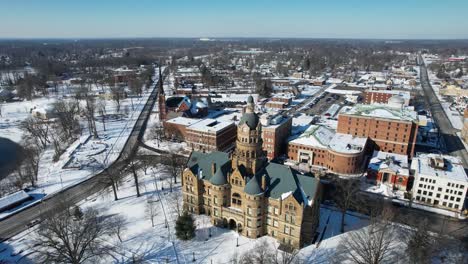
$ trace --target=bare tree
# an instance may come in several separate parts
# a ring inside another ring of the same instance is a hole
[[[97,106],[98,112],[101,117],[101,120],[103,124],[103,130],[106,131],[105,121],[106,119],[106,100],[104,99],[100,99],[99,101],[98,99]]]
[[[39,226],[37,234],[31,242],[36,246],[36,252],[41,262],[48,263],[68,263],[77,264],[87,262],[94,262],[103,257],[111,254],[113,247],[104,241],[111,235],[113,231],[109,226],[110,218],[100,217],[96,209],[90,208],[84,211],[81,219],[75,218],[71,206],[62,205],[58,210],[48,217],[44,218],[43,222]]]
[[[127,221],[125,217],[121,215],[116,215],[111,218],[109,226],[113,229],[113,231],[121,243],[122,243],[122,232],[126,230]]]
[[[23,130],[38,142],[41,144],[42,148],[45,148],[50,141],[49,136],[50,126],[49,122],[37,118],[31,117],[29,117],[20,124],[20,128]]]
[[[397,242],[396,238],[398,233],[396,227],[390,221],[393,211],[384,208],[381,215],[377,217],[372,217],[370,225],[355,231],[352,231],[343,236],[337,249],[338,257],[338,261],[350,260],[355,263],[362,264],[370,264],[391,263],[396,261],[397,257],[394,253]]]
[[[20,144],[21,145],[23,149],[22,153],[24,157],[24,160],[28,161],[23,163],[27,168],[28,173],[29,171],[31,186],[35,186],[35,183],[37,179],[38,174],[41,151],[39,147],[26,138],[23,138]]]
[[[131,92],[136,95],[141,96],[142,92],[143,82],[139,79],[141,78],[136,77],[132,79],[131,79],[129,83],[129,87]]]
[[[138,174],[136,166],[136,161],[132,159],[130,162],[129,167],[130,170],[132,174],[134,179],[135,185],[137,196],[138,197],[140,197],[141,196],[139,187],[139,183]]]
[[[427,219],[422,220],[424,221],[419,222],[416,228],[408,231],[409,236],[406,242],[406,252],[409,258],[409,262],[414,264],[418,264],[429,263],[434,249],[434,239],[429,232],[429,227]]]
[[[59,126],[60,130],[63,134],[63,139],[68,140],[72,140],[76,138],[76,136],[80,131],[80,126],[77,117],[79,113],[79,109],[78,102],[74,101],[67,101],[59,100],[53,106],[54,110],[57,114],[57,125]]]
[[[169,194],[169,203],[170,203],[172,208],[174,208],[178,215],[179,216],[183,213],[182,206],[182,197],[179,193],[175,192],[173,192]]]
[[[177,178],[181,176],[182,173],[185,168],[186,162],[185,158],[175,153],[169,153],[167,163],[165,167],[166,172],[173,178],[175,185],[177,182]]]
[[[154,218],[157,216],[158,212],[157,208],[158,206],[157,201],[153,199],[150,197],[148,197],[146,207],[146,212],[147,216],[151,219],[152,227],[156,226],[154,224]]]
[[[354,179],[342,179],[338,178],[335,182],[335,190],[333,193],[333,198],[337,206],[341,212],[341,225],[340,229],[341,233],[344,233],[345,219],[346,211],[358,203],[358,197],[357,195],[359,191],[359,181]]]
[[[84,114],[88,122],[88,127],[94,138],[98,137],[97,129],[95,121],[95,115],[96,105],[95,98],[86,94],[85,97],[86,106],[84,110]]]
[[[255,247],[241,255],[237,251],[233,254],[230,260],[230,263],[241,264],[292,264],[301,263],[301,260],[299,256],[299,251],[295,250],[288,246],[284,245],[283,246],[285,250],[290,251],[288,252],[284,251],[277,248],[273,245],[269,243],[265,240],[262,240],[255,245]]]
[[[157,145],[159,149],[160,146],[160,143],[164,137],[165,136],[164,132],[164,128],[158,122],[151,130],[151,137],[157,141]]]
[[[124,91],[123,87],[117,86],[118,87],[113,87],[111,88],[112,98],[115,102],[117,106],[117,112],[120,112],[120,104],[122,99],[123,101],[124,97]]]
[[[109,168],[105,168],[103,173],[104,177],[100,179],[105,183],[110,185],[112,189],[114,197],[115,202],[116,201],[119,199],[118,196],[117,192],[118,186],[121,180],[119,172],[110,170]]]
[[[294,264],[301,263],[301,260],[299,254],[299,250],[295,249],[292,247],[288,245],[283,245],[283,250],[276,249],[275,254],[275,264]]]

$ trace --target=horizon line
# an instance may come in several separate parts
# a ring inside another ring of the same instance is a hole
[[[278,37],[267,37],[263,36],[253,37],[225,36],[221,37],[199,36],[175,37],[177,36],[146,36],[135,37],[129,36],[123,36],[121,37],[0,37],[0,41],[9,40],[78,40],[120,40],[143,39],[199,39],[197,40],[203,39],[214,40],[218,39],[222,40],[233,39],[254,39],[277,40],[363,40],[386,41],[413,41],[417,40],[446,41],[464,41],[468,40],[468,36],[459,38],[384,38],[362,37]]]

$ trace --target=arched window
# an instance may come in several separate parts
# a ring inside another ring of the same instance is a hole
[[[232,205],[239,205],[239,207],[242,203],[240,194],[236,193],[233,193],[232,196]]]

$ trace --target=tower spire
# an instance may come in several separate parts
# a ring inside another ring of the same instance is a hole
[[[161,121],[165,121],[167,117],[167,111],[165,95],[163,85],[163,81],[161,69],[161,65],[159,63],[159,67],[158,92],[158,96],[159,116],[159,120]]]

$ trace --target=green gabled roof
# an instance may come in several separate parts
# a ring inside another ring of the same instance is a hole
[[[315,178],[310,174],[303,174],[285,165],[274,163],[269,163],[265,169],[265,175],[267,178],[268,186],[266,195],[271,198],[278,199],[285,193],[292,192],[293,195],[298,202],[304,204],[308,204],[308,200],[313,198],[318,190],[319,180]]]
[[[257,195],[263,193],[263,191],[261,187],[260,188],[259,180],[257,176],[253,176],[247,183],[244,188],[244,192],[251,195]]]
[[[227,174],[230,170],[231,166],[230,165],[231,163],[229,158],[229,154],[224,152],[215,151],[208,153],[193,151],[190,156],[187,163],[187,167],[197,176],[201,170],[202,172],[202,179],[210,180],[214,176],[212,172],[212,164],[215,163],[216,165],[216,170],[215,175],[219,172],[225,181],[227,178]],[[216,182],[221,182],[219,178]]]

